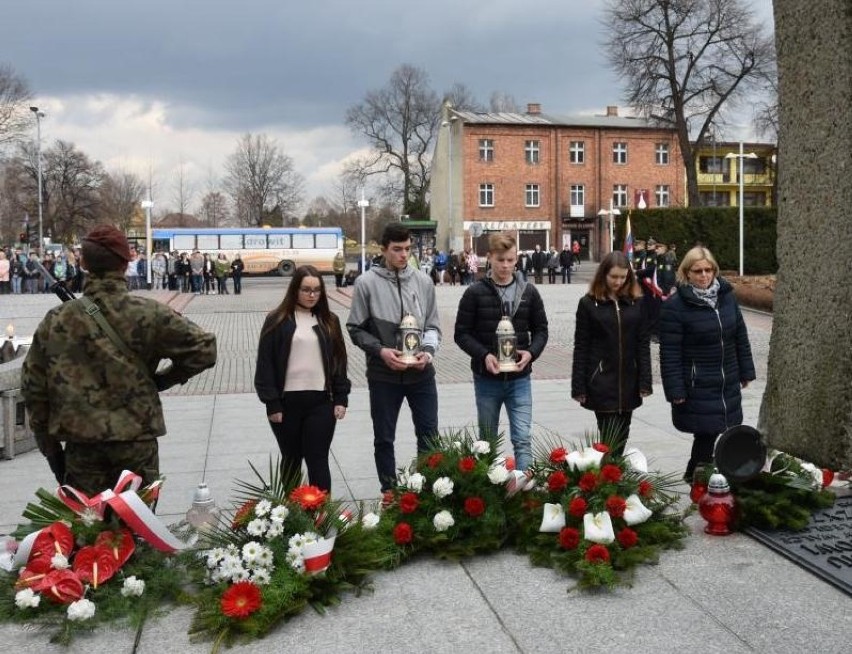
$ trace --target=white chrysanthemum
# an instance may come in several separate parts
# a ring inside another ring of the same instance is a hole
[[[70,566],[68,559],[64,555],[57,553],[51,559],[51,567],[58,570],[66,569]]]
[[[509,477],[509,471],[504,465],[497,465],[488,470],[488,477],[492,484],[498,485],[506,482]]]
[[[292,568],[299,573],[303,573],[305,570],[305,565],[303,557],[298,557],[289,561]]]
[[[96,608],[94,603],[86,599],[80,599],[70,604],[67,609],[67,616],[70,621],[82,621],[90,619],[94,616]]]
[[[267,547],[261,547],[257,553],[255,563],[260,566],[267,567],[271,567],[274,562],[274,557],[273,553],[271,549]]]
[[[239,548],[233,543],[229,543],[225,549],[225,553],[234,556],[239,556]]]
[[[270,514],[270,518],[274,521],[278,521],[282,522],[286,520],[290,513],[289,508],[283,505],[279,505],[271,510]]]
[[[260,544],[254,541],[250,541],[242,546],[242,559],[248,564],[253,564],[257,559],[258,553],[260,549]]]
[[[267,530],[266,535],[267,539],[271,539],[276,538],[284,533],[284,525],[283,521],[273,520],[270,523],[269,529]]]
[[[488,441],[478,440],[472,443],[472,449],[473,454],[482,455],[489,454],[491,450],[491,445]]]
[[[302,547],[297,545],[291,545],[286,554],[286,559],[291,560],[302,556]]]
[[[264,518],[258,518],[249,522],[246,529],[249,534],[256,537],[263,536],[269,528],[269,521]]]
[[[239,552],[238,551],[233,554],[229,553],[225,555],[220,563],[221,567],[225,568],[236,567],[242,567],[242,560]]]
[[[371,530],[375,528],[380,522],[380,518],[375,512],[369,512],[362,517],[362,524],[364,529]]]
[[[436,514],[433,519],[433,524],[436,530],[437,531],[441,532],[445,531],[454,525],[455,521],[452,515],[449,511],[443,510]]]
[[[124,580],[124,581],[121,591],[122,596],[127,597],[139,597],[144,593],[145,587],[145,581],[141,579],[138,579],[134,576],[130,576]]]
[[[308,544],[317,542],[321,539],[320,535],[314,532],[306,531],[303,535],[304,540],[304,544]]]
[[[419,493],[422,491],[423,485],[426,481],[424,476],[420,473],[412,473],[408,478],[405,485],[410,490],[414,492]]]
[[[256,517],[263,517],[270,513],[272,506],[271,502],[268,500],[261,500],[255,505],[254,510]]]
[[[297,533],[292,536],[288,541],[288,545],[291,549],[296,548],[300,549],[304,546],[305,542],[305,535]]]
[[[265,568],[259,568],[252,571],[251,577],[251,581],[256,584],[261,586],[269,584],[271,580],[271,575],[269,570]]]
[[[15,598],[15,604],[19,609],[34,608],[38,607],[40,602],[41,596],[35,593],[32,589],[26,588],[16,593]]]
[[[244,568],[240,568],[233,571],[231,575],[231,579],[232,583],[237,583],[241,581],[249,581],[249,571]]]
[[[432,490],[435,496],[440,499],[452,494],[454,487],[454,482],[448,477],[441,477],[436,479],[432,486]]]

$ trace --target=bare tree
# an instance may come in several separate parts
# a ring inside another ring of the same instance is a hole
[[[489,106],[491,112],[500,113],[520,113],[520,108],[514,96],[508,93],[500,91],[493,91],[490,97]]]
[[[228,220],[228,213],[227,200],[224,194],[219,191],[208,191],[202,199],[199,217],[208,227],[217,227],[224,226]]]
[[[177,212],[182,216],[190,213],[190,205],[195,195],[195,186],[186,174],[186,163],[182,156],[179,159],[178,167],[175,173],[173,181],[173,192],[172,199],[177,209]]]
[[[237,149],[230,155],[225,165],[226,175],[223,185],[233,201],[234,212],[242,225],[282,224],[291,217],[301,202],[303,191],[303,178],[295,171],[292,159],[281,150],[275,141],[263,134],[255,135],[247,133],[238,140]]]
[[[449,102],[455,110],[462,111],[481,112],[486,111],[484,107],[476,98],[472,90],[463,83],[455,83],[448,92],[444,93],[444,102]]]
[[[756,85],[766,70],[775,63],[771,36],[756,21],[745,0],[607,0],[604,16],[607,37],[604,46],[609,55],[610,64],[626,84],[625,100],[646,117],[670,124],[675,128],[686,171],[689,204],[698,205],[699,197],[693,143],[702,141],[715,118]]]
[[[17,74],[9,64],[0,64],[0,147],[19,140],[31,126],[31,120],[28,108],[32,95],[26,80]]]
[[[101,214],[105,221],[113,224],[124,232],[128,231],[134,219],[141,210],[141,202],[146,193],[146,187],[144,181],[135,174],[124,171],[118,171],[113,173],[108,173],[103,176],[103,181],[99,188],[99,192]]]
[[[416,220],[429,218],[428,197],[431,174],[431,155],[440,117],[440,101],[437,94],[430,87],[427,73],[421,69],[405,64],[394,71],[387,85],[381,89],[368,92],[363,101],[349,108],[346,113],[346,122],[352,131],[366,137],[372,148],[372,156],[362,164],[361,172],[365,175],[382,175],[392,182],[398,176],[401,188],[402,212]]]

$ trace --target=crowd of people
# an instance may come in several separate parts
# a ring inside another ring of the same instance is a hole
[[[25,253],[19,248],[7,248],[0,250],[0,294],[33,294],[50,292],[49,285],[40,273],[37,264],[41,264],[50,275],[73,292],[81,291],[84,281],[84,273],[79,263],[80,252],[79,248],[75,250],[63,250],[57,253],[47,252],[42,258],[35,249]]]

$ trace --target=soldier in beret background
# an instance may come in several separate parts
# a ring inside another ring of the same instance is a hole
[[[84,293],[99,309],[105,319],[134,355],[131,360],[84,308],[79,298],[50,310],[38,326],[22,370],[22,392],[39,449],[46,456],[58,480],[90,495],[112,488],[124,468],[141,475],[147,484],[160,477],[157,438],[166,433],[159,391],[184,382],[216,363],[216,338],[162,303],[128,293],[124,276],[131,254],[125,235],[113,226],[99,226],[92,230],[82,241],[82,267],[89,272]],[[171,359],[169,368],[156,372],[162,359]]]

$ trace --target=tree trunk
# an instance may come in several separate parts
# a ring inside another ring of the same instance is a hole
[[[852,186],[847,179],[852,168],[852,123],[849,119],[849,108],[852,104],[852,15],[848,0],[805,2],[798,0],[774,0],[780,88],[779,196],[777,249],[779,268],[767,382],[761,410],[760,427],[773,447],[795,454],[818,465],[835,469],[852,467],[852,347],[850,335],[852,303],[852,287],[849,249],[852,242],[852,223],[845,214],[852,205]]]

